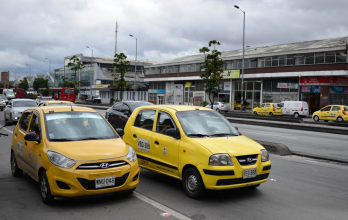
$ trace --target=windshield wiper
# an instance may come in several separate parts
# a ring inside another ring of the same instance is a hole
[[[86,140],[93,140],[106,139],[105,137],[98,137],[100,138],[92,137],[88,137],[86,138],[82,138],[77,140],[77,141]]]
[[[191,136],[204,137],[209,137],[209,135],[205,134],[189,134],[186,136]]]
[[[218,133],[210,135],[211,136],[240,136],[236,134],[226,133]]]
[[[64,142],[73,141],[77,141],[73,139],[50,139],[50,141],[59,142]]]

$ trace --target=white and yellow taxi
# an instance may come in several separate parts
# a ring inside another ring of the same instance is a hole
[[[260,106],[254,108],[252,112],[253,114],[258,115],[282,115],[282,108],[277,104],[279,103],[263,103],[259,105]]]
[[[69,197],[90,196],[104,194],[110,194],[118,192],[132,192],[139,183],[139,168],[135,152],[132,147],[126,145],[109,123],[97,112],[91,109],[74,106],[31,107],[23,112],[18,124],[14,129],[11,147],[11,168],[13,176],[20,177],[23,171],[40,183],[42,201],[47,204],[54,202],[54,197]]]
[[[199,108],[194,106],[172,105],[153,105],[151,106],[144,106],[136,108],[130,117],[125,127],[123,139],[128,145],[134,148],[137,154],[139,166],[163,174],[182,180],[184,188],[188,196],[192,198],[198,198],[202,197],[207,189],[212,190],[218,190],[245,187],[254,188],[267,181],[271,168],[271,164],[267,150],[262,146],[256,142],[241,134],[220,114],[213,110],[205,108]]]
[[[313,113],[312,118],[314,121],[318,122],[319,120],[323,120],[326,122],[330,120],[335,121],[348,121],[348,106],[340,105],[329,105],[327,106],[326,106],[320,110]]]

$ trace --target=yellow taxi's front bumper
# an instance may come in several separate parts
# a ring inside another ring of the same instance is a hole
[[[78,166],[82,164],[87,164],[86,162],[77,164],[71,169],[66,169],[62,168],[52,165],[46,173],[49,182],[52,195],[56,197],[69,197],[90,196],[104,194],[108,194],[123,191],[131,190],[137,187],[139,183],[140,175],[140,171],[137,160],[133,163],[129,162],[130,161],[119,159],[123,161],[127,161],[127,164],[122,166],[112,168],[104,169],[78,169]],[[107,177],[109,176],[115,176],[115,184],[116,185],[102,188],[96,188],[96,184],[95,182],[96,178]]]
[[[229,189],[236,188],[244,187],[261,184],[267,181],[270,172],[271,166],[271,161],[265,162],[258,162],[253,165],[243,166],[239,166],[241,165],[235,163],[234,162],[235,166],[212,166],[199,164],[197,167],[201,175],[206,189],[215,190]],[[257,172],[256,177],[253,178],[243,179],[243,169],[251,169],[256,167]]]

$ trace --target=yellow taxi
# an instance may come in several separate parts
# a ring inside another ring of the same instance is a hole
[[[72,102],[68,101],[52,100],[50,101],[43,101],[38,104],[39,108],[41,105],[42,107],[45,106],[58,106],[67,105],[69,106],[74,105],[72,106],[76,105]]]
[[[253,114],[258,115],[282,115],[282,109],[279,105],[278,103],[263,103],[259,105],[260,106],[254,108],[252,112]]]
[[[29,108],[23,112],[19,121],[13,132],[11,148],[11,168],[13,176],[20,177],[23,171],[40,184],[41,196],[44,203],[49,204],[53,203],[55,197],[70,197],[89,196],[121,192],[131,192],[138,186],[140,171],[134,149],[126,145],[109,123],[99,113],[92,109],[74,106],[39,107]]]
[[[340,105],[329,105],[327,106],[326,106],[320,110],[313,113],[312,118],[314,121],[318,122],[319,120],[323,120],[326,122],[330,120],[335,121],[348,121],[348,106]]]
[[[243,187],[254,188],[267,181],[271,168],[271,164],[268,153],[263,146],[243,135],[234,127],[220,114],[214,110],[192,106],[174,105],[153,105],[137,107],[130,117],[125,127],[123,139],[128,145],[134,148],[137,154],[139,166],[144,168],[182,180],[184,189],[189,197],[197,199],[203,197],[206,190],[219,190]]]
[[[234,103],[234,110],[240,110],[241,108],[241,100],[235,100]]]

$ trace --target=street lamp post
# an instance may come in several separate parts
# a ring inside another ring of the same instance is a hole
[[[44,59],[50,60],[49,61],[49,72],[50,74],[51,64],[51,60],[47,58]]]
[[[245,40],[245,11],[242,10],[238,7],[240,6],[235,5],[233,6],[243,12],[244,17],[243,20],[243,49],[242,66],[242,80],[241,97],[241,111],[243,110],[242,108],[244,96],[243,97],[244,83],[244,62],[245,46],[244,48]]]
[[[94,75],[94,64],[93,60],[94,62],[93,57],[93,49],[88,46],[85,47],[92,50],[92,62],[93,74],[92,78]],[[92,87],[93,79],[90,86],[90,91],[91,97],[92,99]]]
[[[15,75],[14,84],[15,89],[16,87],[16,67],[12,67],[15,71]]]
[[[130,36],[136,39],[136,48],[135,63],[135,74],[134,78],[135,76],[134,81],[134,96],[133,97],[135,101],[135,97],[136,85],[136,79],[137,65],[137,38],[136,38],[132,35],[130,33],[129,37]]]

